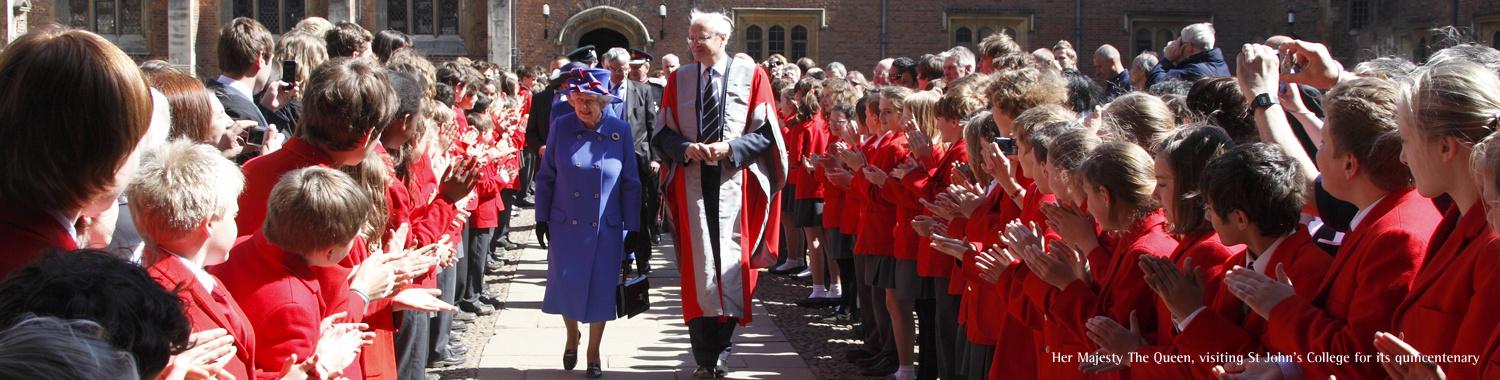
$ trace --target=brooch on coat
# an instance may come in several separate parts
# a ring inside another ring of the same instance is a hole
[[[616,133],[612,133],[611,138],[615,141],[619,141],[621,138],[620,134],[617,131]]]

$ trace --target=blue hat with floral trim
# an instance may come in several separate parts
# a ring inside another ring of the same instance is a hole
[[[567,81],[562,87],[562,95],[570,95],[576,93],[584,93],[602,96],[607,96],[611,99],[609,103],[618,103],[624,100],[615,95],[610,93],[608,83],[610,83],[610,78],[611,74],[608,70],[595,68],[591,69],[584,69],[580,68],[573,71]]]

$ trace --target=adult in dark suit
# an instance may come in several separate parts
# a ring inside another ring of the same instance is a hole
[[[256,122],[258,131],[267,131],[269,127],[267,115],[280,111],[283,105],[288,103],[294,91],[288,83],[280,81],[271,81],[274,42],[268,30],[255,20],[241,17],[233,20],[221,28],[218,43],[218,63],[223,73],[216,78],[206,80],[205,84],[223,104],[226,114],[236,120],[251,120]],[[256,153],[241,156],[240,162],[260,154]],[[264,144],[266,141],[251,141],[256,144]]]
[[[625,242],[627,252],[633,253],[638,273],[648,273],[652,246],[650,237],[655,235],[656,217],[660,202],[657,190],[657,172],[660,168],[650,146],[650,139],[660,101],[659,95],[653,95],[652,86],[645,83],[627,79],[631,65],[643,60],[632,60],[632,53],[622,48],[613,48],[603,56],[602,66],[611,71],[611,92],[622,98],[622,102],[606,106],[614,110],[613,114],[625,121],[631,126],[639,176],[643,185],[641,198],[644,204],[640,214],[643,234],[637,234],[637,239]]]

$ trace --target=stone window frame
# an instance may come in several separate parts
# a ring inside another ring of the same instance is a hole
[[[152,0],[140,0],[140,18],[139,33],[99,33],[96,28],[97,17],[96,13],[98,0],[85,0],[88,4],[88,26],[77,26],[72,23],[73,12],[71,4],[72,0],[54,0],[54,17],[59,24],[91,31],[108,40],[130,56],[146,56],[150,54],[146,41],[146,36],[150,30],[150,14],[147,7]],[[119,12],[121,0],[113,0],[116,5],[116,12]],[[117,32],[119,22],[117,17]]]
[[[732,8],[735,31],[730,42],[730,52],[743,52],[758,60],[764,60],[772,54],[771,29],[778,27],[782,30],[781,45],[783,49],[779,53],[786,57],[791,63],[803,57],[819,60],[820,33],[828,27],[825,8]],[[761,31],[757,51],[752,51],[748,31],[753,27],[758,27]],[[793,40],[794,30],[800,27],[805,33],[805,39]],[[800,56],[794,56],[793,52],[800,44],[806,53]]]
[[[302,2],[300,13],[290,11],[298,7],[286,5],[287,0],[221,0],[220,5],[222,10],[221,19],[225,22],[241,16],[236,14],[235,6],[241,2],[250,2],[250,16],[243,16],[257,20],[274,36],[278,37],[293,28],[301,19],[312,16],[309,12],[313,0],[297,0]],[[278,19],[275,25],[268,24],[259,14],[260,2],[273,1],[277,3],[277,15]],[[150,1],[162,1],[160,0],[146,0]]]
[[[441,10],[441,0],[430,0],[433,4],[434,18],[433,33],[416,34],[409,32],[412,28],[412,22],[408,21],[408,28],[405,32],[412,38],[413,48],[427,56],[434,57],[464,56],[468,54],[468,49],[463,39],[464,31],[463,25],[467,14],[468,2],[460,0],[454,0],[458,7],[455,32],[450,34],[443,34],[438,14]],[[415,0],[376,0],[376,30],[383,30],[390,29],[388,15],[392,2],[404,2],[407,8],[408,20],[414,20],[411,15],[414,11]]]
[[[1123,23],[1129,40],[1130,56],[1135,56],[1147,50],[1159,53],[1169,42],[1178,39],[1182,28],[1192,24],[1207,22],[1212,24],[1214,20],[1211,15],[1202,14],[1127,14]],[[1142,50],[1140,43],[1143,31],[1149,38],[1148,49]]]
[[[1496,12],[1492,11],[1475,15],[1473,22],[1473,28],[1477,42],[1491,47],[1500,46],[1500,12]]]
[[[942,31],[946,34],[949,46],[964,46],[977,51],[978,44],[986,37],[996,32],[1003,32],[1012,36],[1015,41],[1022,46],[1027,46],[1035,25],[1034,14],[1028,11],[1012,10],[977,9],[955,9],[944,10]],[[967,31],[969,35],[969,39],[966,44],[957,37]]]

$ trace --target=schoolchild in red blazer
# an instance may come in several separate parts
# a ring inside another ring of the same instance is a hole
[[[312,167],[290,172],[270,194],[269,218],[261,231],[236,245],[226,263],[212,268],[227,290],[242,304],[250,324],[254,327],[257,353],[253,365],[259,373],[278,373],[288,358],[311,358],[317,352],[319,359],[329,361],[318,365],[320,373],[340,372],[351,378],[364,378],[363,366],[355,365],[357,348],[365,340],[374,338],[373,334],[352,331],[356,345],[348,346],[349,333],[325,342],[320,338],[324,319],[341,314],[348,320],[358,321],[363,315],[363,295],[349,296],[348,285],[329,273],[342,273],[340,263],[364,244],[357,236],[367,217],[370,201],[349,176],[331,169]]]

